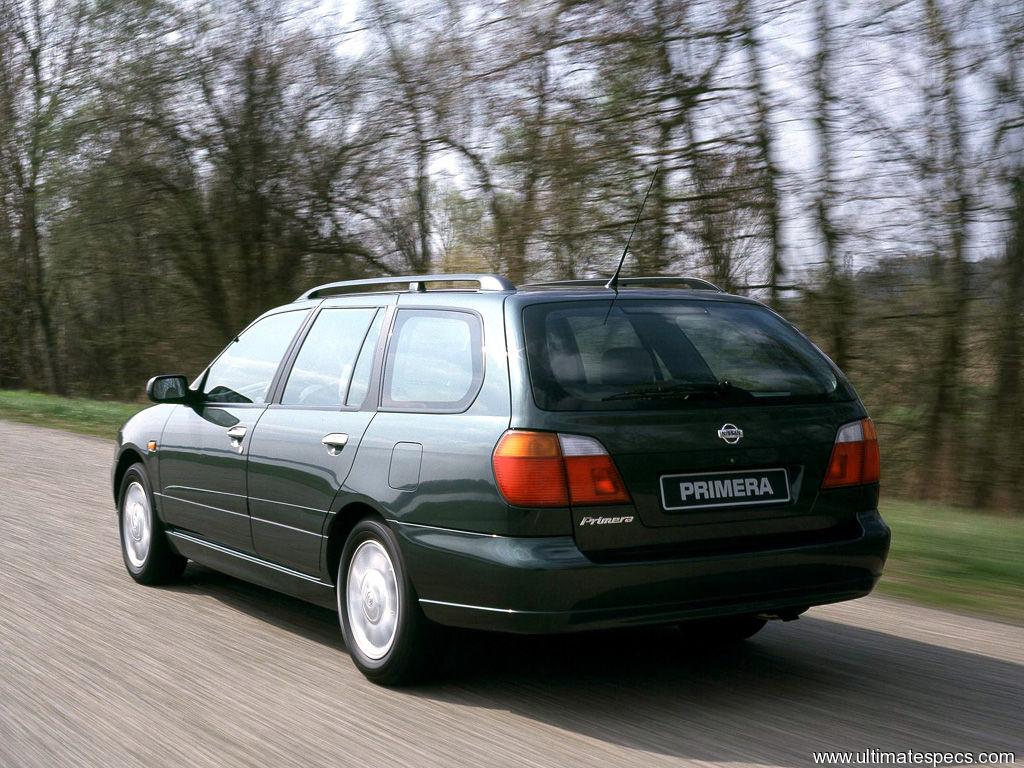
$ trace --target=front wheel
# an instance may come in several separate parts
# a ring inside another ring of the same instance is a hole
[[[120,539],[123,559],[128,572],[135,581],[149,585],[166,583],[180,577],[187,563],[186,559],[171,550],[153,506],[152,495],[144,465],[136,463],[127,470],[122,481],[118,504]]]
[[[385,524],[372,518],[358,522],[348,537],[339,564],[336,586],[339,616],[347,647],[355,665],[370,681],[383,685],[403,685],[420,679],[435,660],[436,629],[423,615],[405,569],[395,536]]]

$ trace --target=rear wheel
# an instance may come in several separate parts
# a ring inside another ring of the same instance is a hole
[[[155,513],[148,478],[143,464],[137,462],[127,470],[121,484],[118,510],[121,548],[124,562],[129,574],[137,582],[149,585],[166,583],[180,577],[187,563],[187,559],[172,551],[167,541],[161,524]]]
[[[339,616],[347,647],[355,665],[370,680],[381,685],[403,685],[421,679],[435,660],[437,629],[423,615],[405,569],[395,536],[386,525],[376,519],[365,519],[357,523],[348,537],[340,560],[336,586]]]
[[[688,644],[704,646],[710,646],[737,643],[749,638],[758,632],[766,625],[767,621],[755,615],[739,615],[680,623],[679,628]]]

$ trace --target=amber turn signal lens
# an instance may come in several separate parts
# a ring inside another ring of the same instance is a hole
[[[492,460],[497,485],[504,498],[512,505],[530,507],[551,507],[568,506],[569,501],[564,469],[557,436],[553,433],[521,431],[510,431],[505,433],[497,445]]]

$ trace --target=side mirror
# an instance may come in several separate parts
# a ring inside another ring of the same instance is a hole
[[[162,375],[151,378],[147,384],[146,391],[148,398],[152,401],[158,403],[186,403],[190,401],[192,394],[188,387],[188,379],[183,375]]]

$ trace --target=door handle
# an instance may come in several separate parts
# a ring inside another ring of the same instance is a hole
[[[227,434],[232,441],[241,441],[245,436],[247,431],[246,427],[238,425],[240,426],[234,426],[227,430]]]
[[[327,447],[329,454],[333,456],[338,455],[347,444],[348,440],[348,435],[343,433],[331,433],[323,437],[321,442]]]

